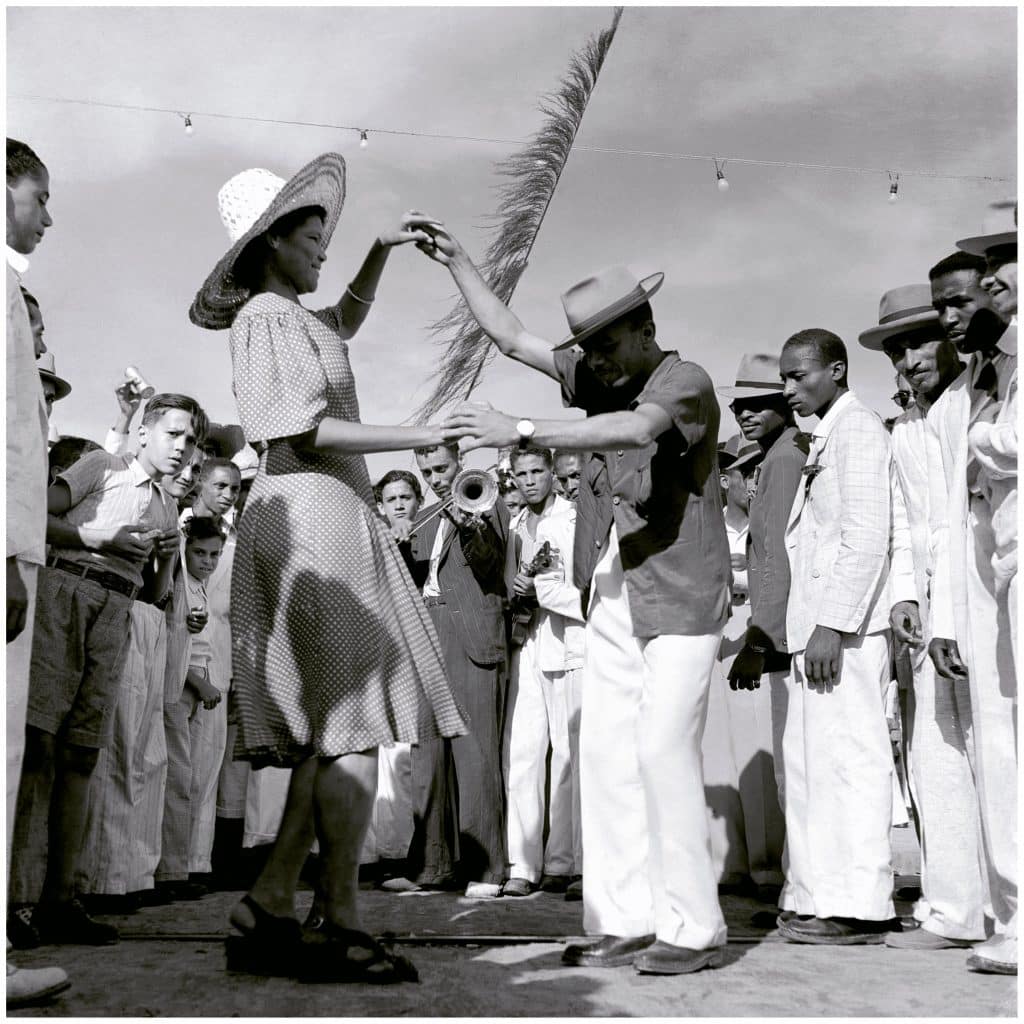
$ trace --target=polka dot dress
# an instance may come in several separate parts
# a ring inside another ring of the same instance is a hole
[[[269,441],[239,525],[232,580],[233,696],[239,727],[235,756],[255,765],[289,767],[310,756],[333,756],[416,739],[420,701],[436,736],[461,735],[467,730],[448,683],[441,649],[428,614],[389,533],[372,510],[372,490],[363,456],[295,451],[290,445],[272,440],[312,431],[325,415],[358,422],[359,408],[346,344],[339,336],[336,309],[313,313],[279,296],[265,293],[252,298],[238,314],[230,334],[234,387],[241,425],[249,443]]]

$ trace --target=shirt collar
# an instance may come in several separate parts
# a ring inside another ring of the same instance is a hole
[[[142,469],[137,458],[133,458],[128,461],[128,470],[133,481],[136,486],[140,486],[144,484],[151,485],[155,485],[155,481],[151,479],[147,473]]]
[[[840,413],[856,399],[852,391],[847,391],[835,401],[826,414],[812,432],[812,437],[826,439],[834,427]]]
[[[6,249],[8,264],[14,272],[20,276],[24,275],[29,269],[30,263],[27,257],[23,254],[15,250],[8,245]]]

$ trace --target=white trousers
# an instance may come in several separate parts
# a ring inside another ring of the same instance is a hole
[[[885,632],[843,639],[841,679],[829,692],[812,689],[805,683],[803,651],[794,656],[791,669],[789,699],[783,743],[786,829],[788,856],[787,880],[779,903],[784,909],[821,918],[838,916],[880,921],[893,917],[890,833],[892,814],[894,764],[883,700],[889,677],[889,634]]]
[[[223,694],[221,702],[214,708],[207,710],[200,704],[196,707],[190,727],[191,780],[190,793],[190,812],[191,822],[188,861],[188,873],[209,873],[212,869],[211,860],[214,838],[219,777],[225,753],[227,733],[227,695]]]
[[[703,781],[701,747],[711,675],[721,633],[697,636],[666,635],[643,641],[634,637],[615,527],[595,572],[592,585],[592,604],[586,628],[580,746],[582,827],[585,859],[584,932],[632,937],[654,933],[662,941],[696,950],[720,946],[726,942],[726,927],[717,896],[717,883],[712,863]]]
[[[32,643],[34,628],[36,596],[39,565],[19,560],[17,566],[25,585],[28,598],[25,627],[20,635],[6,646],[6,829],[6,866],[5,885],[9,880],[14,823],[25,745],[25,736]]]
[[[154,874],[161,857],[161,838],[167,766],[167,755],[163,719],[167,629],[165,612],[148,604],[133,600],[130,611],[129,644],[120,680],[111,742],[100,752],[88,789],[85,836],[75,879],[81,893],[118,895],[154,887]]]
[[[249,772],[245,796],[244,835],[243,846],[247,848],[272,843],[276,838],[286,801],[291,778],[291,769],[269,767]]]
[[[582,817],[580,791],[580,732],[582,697],[582,667],[566,670],[565,677],[565,693],[568,706],[567,721],[570,757],[572,816],[573,875],[583,875]]]
[[[411,749],[410,744],[396,743],[392,747],[378,747],[378,781],[373,813],[367,832],[360,860],[361,863],[372,863],[378,860],[405,860],[414,830],[412,802]]]
[[[510,877],[521,878],[537,883],[543,873],[566,876],[574,873],[572,808],[573,802],[569,723],[570,710],[565,672],[542,672],[537,664],[538,649],[535,635],[531,635],[513,656],[508,701],[509,714],[504,745],[504,770],[507,798],[507,835]],[[544,844],[546,767],[549,747],[551,752],[548,818],[549,823],[548,840]]]
[[[968,667],[973,734],[974,762],[991,905],[995,920],[995,934],[1016,938],[1017,894],[1017,790],[1016,705],[1017,687],[1009,622],[1001,622],[991,562],[995,546],[989,506],[982,498],[971,500],[966,533],[974,551],[969,548],[966,573],[968,629],[965,657]]]
[[[937,677],[931,659],[926,652],[914,653],[913,689],[907,695],[908,720],[905,724],[910,793],[917,811],[921,849],[921,896],[913,914],[924,929],[949,938],[976,940],[985,939],[984,907],[987,895],[979,816],[978,796],[967,752],[972,730],[969,687]]]

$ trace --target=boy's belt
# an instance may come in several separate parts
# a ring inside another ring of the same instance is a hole
[[[91,580],[110,590],[134,600],[139,590],[135,584],[116,573],[90,565],[76,562],[53,555],[47,562],[48,566],[70,574]]]

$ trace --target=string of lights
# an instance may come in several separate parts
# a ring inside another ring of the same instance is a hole
[[[964,182],[1011,183],[1014,179],[1003,176],[968,174],[953,174],[924,169],[901,169],[897,171],[889,168],[764,159],[750,157],[592,146],[576,144],[573,150],[596,154],[711,163],[715,166],[717,186],[723,193],[730,187],[724,172],[725,164],[743,165],[889,176],[889,202],[897,201],[900,180],[912,177]],[[367,149],[370,134],[409,137],[492,145],[521,146],[526,140],[495,137],[484,137],[406,129],[349,125],[197,110],[185,111],[173,108],[107,102],[95,100],[31,95],[14,95],[11,100],[65,104],[148,113],[169,114],[183,119],[185,135],[194,135],[196,118],[249,122],[295,127],[324,129],[357,133],[360,149]]]

